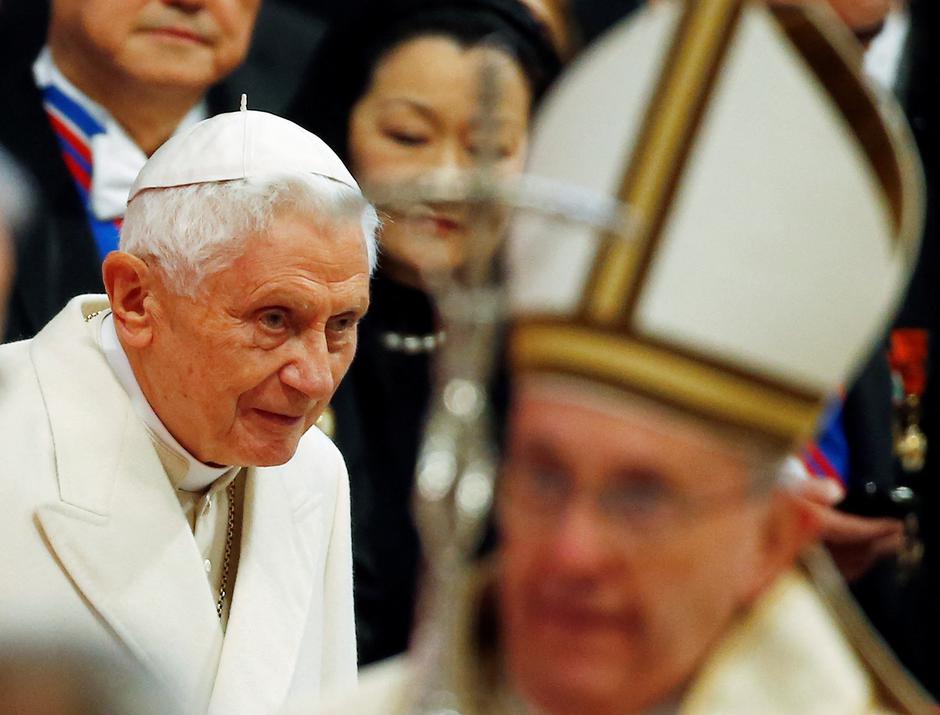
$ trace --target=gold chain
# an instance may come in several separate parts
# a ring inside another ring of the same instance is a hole
[[[235,514],[235,480],[234,477],[225,490],[228,497],[227,522],[227,529],[222,568],[221,583],[216,608],[219,619],[222,620],[224,603],[227,593],[227,587],[230,570],[230,562],[234,532]]]

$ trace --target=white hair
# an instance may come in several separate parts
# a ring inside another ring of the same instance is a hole
[[[146,190],[134,197],[127,207],[120,238],[120,249],[139,257],[154,257],[164,273],[168,288],[176,294],[194,297],[204,276],[226,269],[244,249],[245,243],[251,235],[266,232],[279,209],[297,209],[313,217],[319,226],[330,227],[351,221],[359,221],[367,253],[370,272],[374,270],[377,260],[376,232],[380,223],[375,210],[356,189],[326,177],[310,174],[243,179]]]

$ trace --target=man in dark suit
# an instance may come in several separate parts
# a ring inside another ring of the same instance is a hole
[[[0,118],[0,142],[34,175],[40,189],[38,219],[16,248],[18,271],[12,294],[6,336],[9,340],[31,336],[77,294],[101,291],[100,261],[115,246],[128,188],[147,157],[176,131],[213,114],[206,92],[243,62],[261,0],[162,0],[116,5],[106,0],[53,0],[45,46],[39,56],[11,65],[0,82],[8,109]]]

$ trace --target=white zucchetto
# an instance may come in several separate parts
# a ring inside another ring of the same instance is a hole
[[[358,185],[341,160],[325,142],[292,122],[269,113],[244,109],[240,111],[222,114],[203,121],[171,138],[153,154],[141,171],[130,191],[129,201],[144,190],[285,174],[311,174],[326,177],[358,190]]]

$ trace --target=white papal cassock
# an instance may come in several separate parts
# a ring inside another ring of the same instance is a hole
[[[315,428],[302,438],[295,456],[283,466],[244,469],[244,518],[237,572],[227,626],[223,631],[202,550],[148,430],[101,348],[101,327],[108,313],[106,296],[82,296],[75,299],[33,340],[0,346],[0,642],[22,635],[74,639],[110,654],[138,659],[180,703],[185,712],[256,715],[309,706],[325,691],[355,683],[356,658],[353,613],[348,478],[344,462],[333,444]]]

